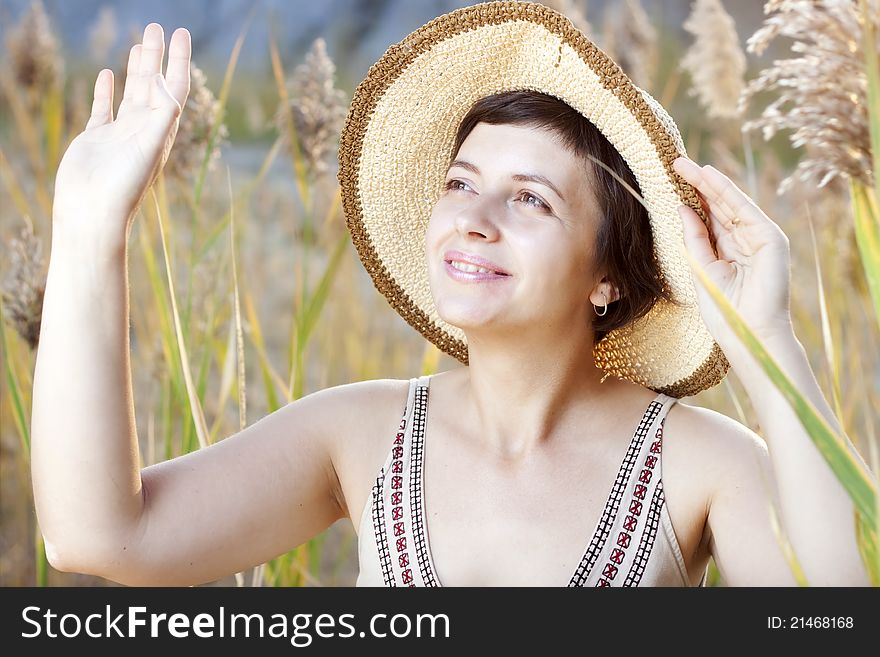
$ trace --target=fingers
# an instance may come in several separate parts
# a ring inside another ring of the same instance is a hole
[[[160,74],[155,74],[151,80],[151,86],[149,104],[150,109],[162,109],[167,110],[170,119],[176,118],[179,115],[181,108],[169,90],[165,78]]]
[[[722,227],[728,230],[741,223],[752,224],[767,219],[763,213],[746,194],[739,189],[730,179],[712,166],[701,167],[687,158],[677,158],[673,164],[673,168],[697,189],[709,204],[709,208]]]
[[[99,73],[96,79],[94,90],[94,98],[90,117],[85,128],[88,129],[109,123],[113,121],[113,72],[109,69],[103,69]]]
[[[121,109],[122,104],[134,104],[134,89],[138,82],[141,48],[141,44],[135,44],[130,51],[126,71],[126,77],[124,85],[123,96],[120,108]]]
[[[138,80],[134,90],[134,100],[136,105],[147,105],[150,97],[153,76],[161,71],[165,45],[164,40],[164,31],[159,23],[150,23],[145,29],[140,55]]]
[[[685,242],[687,250],[696,261],[704,268],[718,260],[714,252],[709,239],[708,230],[703,222],[693,209],[682,204],[678,210],[683,222]]]
[[[184,28],[179,28],[172,34],[169,50],[169,56],[166,74],[167,86],[169,92],[182,108],[185,104],[190,88],[191,37],[189,32]]]

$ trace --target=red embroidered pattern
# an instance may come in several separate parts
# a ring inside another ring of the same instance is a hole
[[[645,484],[650,483],[658,458],[649,454],[645,459],[645,466],[639,474],[639,482],[634,486],[633,497],[629,504],[629,514],[625,517],[622,530],[617,537],[616,545],[611,554],[596,585],[598,587],[610,587],[612,581],[618,573],[618,567],[624,560],[633,535],[638,525],[638,518],[642,512],[642,504],[647,492]],[[651,444],[650,453],[657,454],[661,453],[662,433],[664,421],[662,419],[655,433],[656,440]]]
[[[645,440],[649,439],[649,429],[656,417],[662,409],[662,405],[653,400],[646,410],[631,441],[626,455],[621,465],[597,527],[590,541],[589,545],[568,585],[569,587],[585,585],[604,548],[607,540],[615,540],[611,533],[619,510],[626,508],[624,499],[630,478]],[[641,512],[641,502],[631,500],[628,513],[638,516]],[[643,499],[648,489],[642,484],[637,484],[635,495]],[[600,578],[598,586],[610,585],[607,579]],[[618,537],[618,542],[627,540]]]
[[[391,486],[394,491],[391,496],[392,510],[392,517],[395,522],[393,528],[398,556],[398,563],[403,570],[401,574],[403,584],[415,587],[412,571],[409,567],[410,558],[408,549],[402,495],[400,490],[402,486],[402,476],[393,476]],[[406,424],[406,416],[401,421],[399,427],[400,431],[396,435],[392,454],[393,460],[391,467],[392,473],[402,473],[403,467],[403,446]]]

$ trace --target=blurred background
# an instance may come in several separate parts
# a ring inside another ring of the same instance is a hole
[[[156,190],[170,260],[165,259],[156,207],[146,202],[129,238],[132,365],[142,465],[168,459],[234,433],[290,401],[326,387],[372,378],[407,378],[459,366],[409,327],[375,290],[347,235],[335,175],[336,142],[354,88],[386,48],[435,16],[472,3],[447,0],[154,0],[150,2],[91,0],[0,0],[0,225],[3,363],[0,419],[0,585],[114,585],[103,579],[55,571],[47,565],[34,515],[29,470],[30,393],[51,234],[53,175],[67,145],[87,124],[95,75],[105,66],[114,69],[119,104],[128,50],[151,20],[163,24],[167,39],[175,27],[186,26],[193,36],[193,85],[174,148]],[[880,360],[876,325],[855,239],[847,180],[871,175],[863,69],[855,11],[792,13],[767,26],[762,1],[703,0],[563,0],[546,3],[565,13],[671,112],[681,129],[690,157],[726,172],[781,226],[791,240],[794,324],[822,387],[850,437],[866,460],[880,402]],[[336,586],[353,584],[357,573],[356,538],[347,519],[305,545],[262,566],[215,584]],[[740,382],[734,376],[685,402],[723,412],[761,433]],[[818,63],[791,49],[798,38],[812,44],[821,36],[828,56]],[[185,352],[175,332],[166,266],[171,266]],[[711,563],[709,585],[725,585]],[[189,368],[196,388],[187,390],[183,368]],[[192,413],[191,396],[203,410],[204,422]]]

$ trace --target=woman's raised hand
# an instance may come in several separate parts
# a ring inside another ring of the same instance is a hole
[[[160,24],[152,23],[145,28],[142,43],[134,45],[130,51],[122,100],[115,119],[113,115],[114,73],[109,69],[102,69],[97,77],[91,114],[84,131],[72,141],[62,159],[56,176],[53,223],[67,232],[91,231],[105,241],[125,240],[130,223],[150,186],[167,160],[176,135],[180,116],[190,89],[191,39],[185,27],[176,29],[170,40],[167,70],[162,74],[165,45],[164,33]]]
[[[712,166],[701,166],[682,156],[674,161],[673,168],[697,189],[711,222],[709,229],[691,208],[680,205],[679,212],[684,223],[685,247],[761,340],[793,334],[790,312],[790,263],[789,240],[783,231],[742,191],[726,176]],[[692,273],[697,290],[701,314],[711,334],[727,355],[739,350],[740,342],[697,277]],[[710,228],[717,243],[717,254],[713,251],[709,237]]]

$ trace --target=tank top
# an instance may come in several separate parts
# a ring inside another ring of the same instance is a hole
[[[661,476],[662,433],[666,414],[677,399],[660,392],[650,403],[635,431],[623,461],[620,466],[597,525],[588,540],[580,562],[572,574],[567,586],[690,586],[683,557],[666,507]],[[359,524],[358,541],[359,573],[356,586],[440,586],[431,554],[425,516],[423,489],[424,445],[430,375],[410,379],[406,406],[386,459],[375,480]],[[705,570],[699,586],[706,585]]]

